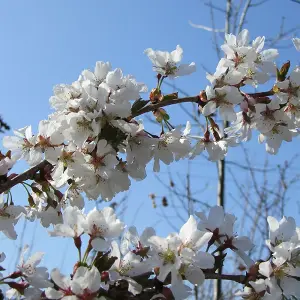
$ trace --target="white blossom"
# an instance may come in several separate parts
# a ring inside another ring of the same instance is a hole
[[[153,70],[159,74],[170,77],[176,77],[190,74],[196,71],[196,67],[194,62],[190,63],[189,65],[185,64],[177,65],[182,60],[183,52],[182,48],[178,44],[176,49],[170,53],[165,51],[155,51],[151,48],[146,49],[144,52],[149,58],[153,64]]]

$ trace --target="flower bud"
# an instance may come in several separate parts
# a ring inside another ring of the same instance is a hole
[[[277,69],[277,79],[280,83],[281,82],[285,80],[290,67],[290,61],[288,61],[284,64],[283,64],[280,70]]]
[[[200,100],[204,102],[207,102],[208,101],[207,96],[205,90],[203,90],[201,91],[199,97],[200,95]]]
[[[30,207],[35,207],[35,203],[32,196],[30,195],[28,195],[28,202]]]
[[[25,290],[29,285],[29,284],[24,282],[24,283],[8,282],[5,283],[11,288],[15,289],[22,295],[23,295]]]
[[[152,103],[156,103],[161,101],[163,100],[163,96],[161,92],[162,91],[156,88],[153,88],[150,93],[149,98]]]
[[[82,244],[81,239],[81,237],[78,237],[74,238],[74,243],[77,249],[80,249]]]
[[[160,123],[164,120],[169,120],[170,118],[166,111],[162,108],[158,108],[160,109],[155,110],[153,113],[156,118],[156,121]]]
[[[101,273],[101,282],[105,282],[109,281],[109,272],[105,271],[104,271],[102,272]]]

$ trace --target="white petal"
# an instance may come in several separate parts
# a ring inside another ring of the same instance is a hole
[[[188,65],[189,64],[182,64],[178,67],[176,71],[175,76],[181,76],[188,75],[196,71],[196,66],[194,62],[193,62]]]
[[[270,261],[265,261],[267,262],[263,262],[259,264],[259,273],[267,277],[270,277],[271,273],[272,275],[273,269],[271,265]]]
[[[191,282],[191,283],[195,285],[195,284],[200,285],[204,282],[205,278],[205,276],[202,270],[201,269],[196,267],[192,265],[190,265],[185,272],[185,276],[187,280]]]
[[[206,103],[202,110],[202,112],[204,116],[208,116],[215,112],[216,110],[216,102],[214,101],[208,101],[210,102]]]
[[[195,261],[197,262],[197,266],[200,268],[207,269],[213,268],[214,266],[215,261],[214,257],[209,253],[200,251],[195,255]]]
[[[98,251],[107,251],[110,246],[110,243],[101,238],[96,238],[92,240],[91,244],[94,249]]]
[[[47,298],[52,299],[61,299],[64,295],[64,293],[60,291],[58,291],[52,288],[48,288],[45,290],[45,294]]]
[[[233,243],[235,247],[243,251],[247,251],[251,249],[253,246],[253,245],[249,238],[245,236],[240,236],[242,237],[238,237],[234,239]]]
[[[176,47],[176,50],[172,51],[170,55],[171,60],[175,63],[177,63],[181,61],[183,54],[183,50],[178,44]]]

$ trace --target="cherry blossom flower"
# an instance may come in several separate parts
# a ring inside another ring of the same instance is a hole
[[[255,124],[253,115],[250,115],[244,112],[239,112],[236,114],[237,118],[236,121],[233,122],[230,127],[225,128],[224,131],[227,135],[231,136],[235,135],[239,138],[237,139],[244,142],[249,141],[252,137],[252,130]]]
[[[36,151],[34,147],[36,142],[36,137],[32,133],[31,125],[25,127],[14,131],[15,136],[5,136],[3,139],[3,146],[10,150],[15,154],[18,159],[23,159],[27,161],[30,165],[34,165],[39,163],[42,159],[42,152]]]
[[[270,73],[274,74],[276,70],[276,67],[274,61],[278,56],[279,54],[277,49],[268,49],[262,50],[264,46],[265,41],[265,37],[258,37],[252,42],[252,46],[256,51],[257,53],[257,57],[255,61],[255,67],[260,69],[264,72],[261,74]],[[264,83],[263,81],[260,83]]]
[[[240,296],[244,299],[252,300],[252,299],[273,300],[281,300],[282,298],[282,293],[280,288],[275,281],[276,280],[264,279],[259,279],[256,281],[251,281],[248,283],[252,286],[250,287],[245,287],[243,291],[238,291],[235,296]]]
[[[292,71],[289,77],[285,80],[281,82],[276,82],[276,86],[279,90],[277,91],[275,95],[278,100],[280,104],[284,104],[288,102],[293,105],[297,105],[299,104],[300,94],[300,68],[296,68],[296,69]]]
[[[84,70],[82,73],[83,80],[88,80],[96,87],[100,85],[105,79],[109,71],[111,71],[111,66],[110,62],[106,62],[98,61],[96,64],[94,71],[94,72],[89,71],[91,70]]]
[[[227,153],[228,147],[228,143],[224,140],[215,141],[199,136],[191,136],[189,137],[198,140],[198,141],[192,148],[190,152],[190,159],[194,158],[205,150],[206,150],[209,156],[208,159],[211,161],[217,161],[223,159]]]
[[[111,145],[107,143],[107,141],[103,139],[102,139],[98,141],[97,145],[97,149],[95,153],[91,156],[86,155],[85,158],[87,162],[86,166],[93,172],[101,177],[105,179],[109,179],[111,177],[113,169],[118,164],[118,160],[116,158],[116,154]]]
[[[139,237],[137,230],[135,226],[132,226],[128,228],[128,229],[123,235],[120,248],[122,254],[125,255],[127,252],[131,251],[136,254],[141,256],[142,257],[146,257],[148,252],[150,249],[150,242],[149,244],[148,240],[150,237],[155,235],[155,230],[151,227],[147,227]]]
[[[212,233],[206,232],[202,232],[197,229],[197,223],[193,216],[190,216],[189,220],[183,225],[179,233],[180,234],[170,234],[166,239],[156,236],[149,237],[149,241],[156,258],[159,269],[159,274],[157,278],[161,281],[164,282],[168,274],[171,273],[171,282],[172,286],[182,285],[182,275],[184,275],[185,279],[194,284],[202,284],[205,278],[202,268],[206,269],[214,267],[214,257],[208,253],[199,251],[199,249],[205,245],[212,237]],[[174,288],[175,297],[181,300],[180,291],[181,289]],[[182,287],[184,291],[186,288]]]
[[[77,207],[80,209],[83,209],[84,207],[84,199],[81,193],[82,192],[78,187],[75,181],[73,183],[69,185],[69,186],[65,192],[63,197],[63,201],[65,202],[68,200],[70,206]]]
[[[94,249],[98,251],[106,251],[111,246],[109,241],[120,236],[124,228],[124,223],[121,222],[116,216],[113,209],[109,207],[106,207],[99,211],[95,208],[87,214],[86,219],[86,225],[85,232],[89,234],[91,238],[91,244]]]
[[[178,66],[177,64],[182,60],[183,52],[182,48],[178,44],[176,49],[170,53],[165,51],[155,51],[151,48],[146,49],[144,52],[149,58],[153,64],[153,70],[159,74],[170,77],[176,77],[181,76],[188,75],[196,71],[196,67],[194,62],[188,65],[186,64],[182,64]]]
[[[135,295],[141,293],[143,287],[130,277],[137,276],[147,272],[152,269],[153,265],[153,261],[149,259],[149,260],[141,262],[139,254],[137,255],[130,251],[128,252],[122,257],[118,244],[113,240],[112,247],[111,256],[117,258],[109,271],[110,282],[114,282],[120,280],[126,280],[128,283],[128,291]]]
[[[177,128],[164,134],[162,134],[160,138],[155,140],[156,144],[153,150],[153,154],[154,162],[153,171],[159,172],[160,168],[159,162],[161,161],[168,165],[174,160],[174,155],[176,160],[185,157],[189,153],[190,149],[190,143],[188,139],[181,133],[179,128]]]
[[[283,112],[280,110],[280,106],[278,101],[275,99],[268,104],[255,104],[256,114],[254,118],[255,124],[255,128],[261,132],[263,134],[268,132],[272,130],[274,126],[278,123],[284,123],[285,119]]]
[[[7,205],[7,204],[4,200],[4,195],[0,193],[0,231],[8,237],[9,239],[13,239],[13,240],[17,239],[17,234],[14,227],[18,222],[21,217],[26,214],[26,213],[25,209],[21,206],[17,205]]]
[[[254,63],[257,58],[256,48],[249,46],[249,34],[248,30],[244,29],[236,36],[232,34],[225,34],[225,43],[221,47],[226,55],[226,63],[223,65],[232,68],[236,68],[242,75],[246,75],[249,67],[254,67]]]
[[[296,224],[295,220],[291,217],[285,218],[287,217],[284,217],[278,222],[274,217],[270,216],[267,219],[269,226],[269,238],[266,242],[271,251],[274,251],[275,247],[279,244],[283,242],[289,241],[296,233]]]
[[[219,62],[217,66],[216,70],[214,74],[206,74],[206,78],[210,81],[212,86],[215,88],[220,88],[229,85],[237,85],[243,80],[244,76],[243,74],[239,72],[235,69],[231,69],[227,67],[223,66],[226,64],[226,59],[222,58]]]
[[[83,233],[86,226],[86,219],[84,213],[76,207],[68,206],[64,211],[63,215],[63,219],[64,223],[62,224],[58,224],[54,225],[54,229],[53,231],[49,231],[50,236],[59,236],[76,238],[78,237]]]
[[[238,104],[242,102],[244,98],[237,88],[229,86],[227,86],[220,88],[214,88],[209,85],[206,89],[206,93],[208,101],[203,108],[202,112],[204,116],[208,116],[212,114],[216,111],[217,107],[219,108],[219,112],[223,120],[232,121],[236,121],[236,114],[233,108],[235,104]]]
[[[271,130],[271,131],[265,133],[261,133],[258,138],[259,143],[267,142],[266,143],[266,151],[271,154],[275,154],[278,152],[279,148],[281,145],[282,141],[290,142],[292,140],[293,134],[297,133],[290,130],[289,130],[287,126],[279,125],[279,124],[274,126]]]
[[[50,287],[45,290],[46,297],[49,299],[92,299],[96,296],[97,292],[100,288],[100,283],[101,279],[100,274],[97,268],[93,266],[89,269],[90,268],[80,266],[77,269],[75,274],[72,279],[72,280],[68,277],[62,275],[58,269],[53,269],[51,273],[51,277],[54,282],[58,288],[58,290]]]
[[[244,236],[239,236],[234,233],[234,224],[236,220],[235,216],[231,214],[225,214],[222,206],[215,206],[210,209],[208,217],[202,212],[195,213],[201,220],[197,227],[201,230],[205,230],[212,233],[210,241],[208,243],[209,247],[214,244],[221,248],[223,250],[230,249],[236,252],[244,261],[249,268],[255,263],[244,252],[252,249],[253,245],[249,238]]]
[[[26,281],[36,288],[44,288],[51,287],[54,285],[48,280],[49,276],[47,268],[43,267],[37,267],[41,261],[44,255],[45,254],[41,252],[37,252],[25,261],[24,258],[24,254],[28,251],[29,247],[27,244],[23,249],[20,259],[20,261],[17,267],[22,277],[26,279]]]

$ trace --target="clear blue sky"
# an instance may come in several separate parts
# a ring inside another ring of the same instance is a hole
[[[184,48],[184,62],[196,61],[199,70],[193,75],[176,80],[177,85],[191,94],[195,94],[206,87],[205,71],[201,67],[201,63],[210,70],[214,71],[217,61],[209,33],[190,27],[188,20],[210,26],[210,16],[208,8],[203,5],[204,1],[178,1],[164,0],[140,1],[136,0],[126,1],[74,1],[69,0],[35,1],[10,1],[0,2],[0,23],[1,53],[0,58],[1,114],[14,130],[31,124],[35,130],[39,121],[46,118],[51,111],[48,100],[52,93],[53,85],[61,83],[72,83],[84,68],[93,68],[97,60],[110,61],[114,68],[121,67],[125,74],[132,74],[140,81],[144,81],[150,89],[155,83],[154,74],[151,69],[151,63],[143,53],[147,47],[172,51],[178,43]],[[134,184],[129,194],[130,199],[124,218],[128,225],[135,224],[140,228],[156,224],[159,234],[165,235],[172,230],[153,208],[147,194],[154,192],[161,195],[168,194],[157,181],[149,168],[149,177],[143,182]],[[299,19],[300,5],[287,1],[279,1],[271,0],[260,8],[250,10],[246,26],[250,31],[252,39],[259,35],[274,36],[278,31],[282,14],[285,13],[287,27],[296,26]],[[34,241],[33,251],[46,251],[45,264],[52,267],[63,265],[64,271],[68,273],[73,262],[72,255],[62,253],[72,249],[68,240],[46,237],[46,230],[34,224],[28,224],[23,241],[30,243],[33,235]],[[192,181],[196,189],[206,183],[210,184],[201,196],[201,200],[206,199],[210,205],[216,202],[216,165],[198,158],[191,167]],[[275,165],[287,159],[298,151],[300,145],[298,140],[282,147],[278,156],[269,158],[270,164]],[[253,165],[261,166],[266,156],[263,145],[257,145],[255,138],[250,145]],[[1,251],[10,251],[7,260],[13,268],[16,250],[20,243],[6,240],[1,238]],[[282,63],[289,59],[295,64],[299,59],[298,53],[292,48],[280,50],[282,55],[278,61]],[[230,199],[229,193],[237,194],[232,181],[228,175],[227,187],[228,213],[236,206]],[[185,123],[185,117],[181,111],[175,108],[170,108],[173,124]],[[186,162],[180,162],[171,166],[172,174],[183,173],[187,168]],[[228,158],[242,163],[243,157],[240,149],[231,149]],[[295,192],[292,204],[288,207],[288,214],[298,218],[295,201],[298,200]],[[14,193],[14,203],[23,202],[25,195],[19,188]],[[216,17],[216,28],[223,28],[224,19],[220,12]],[[165,167],[159,176],[163,181],[169,176]],[[242,171],[236,170],[242,181],[247,176]],[[174,223],[180,228],[182,222],[175,218]],[[290,39],[281,45],[291,45]],[[88,202],[88,208],[92,207],[94,203]],[[275,178],[269,177],[270,183]],[[294,171],[298,171],[299,164]]]

